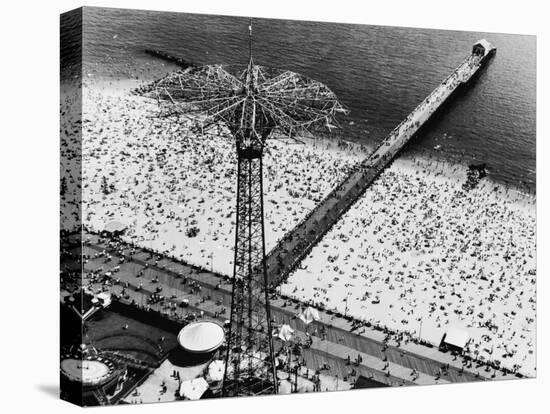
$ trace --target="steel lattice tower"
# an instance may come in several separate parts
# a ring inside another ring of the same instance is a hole
[[[246,96],[242,103],[242,109],[237,112],[235,122],[239,127],[232,132],[236,138],[238,164],[237,169],[237,203],[234,271],[230,324],[225,361],[225,370],[222,389],[222,396],[252,395],[277,393],[277,380],[273,346],[265,252],[264,218],[263,207],[263,178],[262,157],[265,140],[271,131],[271,119],[262,115],[262,111],[256,107],[256,95],[258,91],[257,72],[254,67],[251,51],[251,28],[250,26],[249,47],[249,61],[244,78],[244,89],[240,92]]]
[[[309,133],[320,128],[332,129],[337,123],[335,117],[338,112],[347,112],[340,104],[333,92],[323,84],[296,73],[263,67],[255,65],[252,58],[252,29],[249,25],[249,58],[247,67],[241,71],[218,65],[195,67],[172,74],[142,89],[140,93],[157,99],[161,109],[159,116],[175,120],[188,119],[194,113],[201,114],[200,122],[193,118],[198,130],[203,131],[214,125],[224,124],[235,139],[237,154],[237,207],[231,311],[222,394],[228,396],[270,394],[278,392],[273,346],[265,252],[262,153],[269,137],[297,139],[297,134]]]
[[[253,148],[243,145],[238,151],[237,219],[235,245],[234,273],[229,335],[227,341],[226,366],[222,391],[224,396],[251,395],[277,392],[275,366],[273,348],[265,254],[262,175],[262,147]]]

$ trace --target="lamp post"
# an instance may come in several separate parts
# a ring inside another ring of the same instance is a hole
[[[298,393],[298,372],[300,368],[300,363],[301,362],[297,361],[294,371],[295,375],[295,393]]]
[[[213,272],[213,261],[214,253],[212,249],[209,253],[208,253],[205,247],[206,247],[207,243],[203,241],[199,241],[199,245],[203,248],[201,248],[201,254],[203,250],[204,250],[207,255],[207,259],[208,257],[210,260],[210,271]],[[207,262],[205,267],[208,267],[208,262]]]
[[[210,271],[213,272],[213,265],[214,251],[212,250],[210,254]]]

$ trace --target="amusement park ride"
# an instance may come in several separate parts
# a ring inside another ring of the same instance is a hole
[[[330,129],[337,125],[336,114],[347,112],[331,90],[323,84],[294,72],[275,69],[256,65],[252,57],[252,24],[249,28],[249,55],[247,67],[241,69],[220,65],[194,67],[174,73],[152,84],[146,95],[159,99],[160,116],[179,121],[193,115],[198,115],[195,119],[202,132],[221,124],[228,129],[235,141],[238,161],[237,206],[231,312],[222,395],[229,396],[272,394],[277,392],[276,366],[274,356],[265,252],[262,153],[269,139],[288,139],[297,140],[300,135],[323,129]]]

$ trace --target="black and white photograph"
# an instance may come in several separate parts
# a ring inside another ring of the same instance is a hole
[[[535,105],[536,43],[535,36],[483,33],[84,7],[61,16],[61,328],[61,397],[87,405],[137,404],[180,400],[502,380],[536,376],[536,109]],[[75,111],[74,98],[81,99],[81,111]]]
[[[544,201],[543,152],[541,97],[541,36],[538,23],[532,27],[497,24],[503,11],[528,15],[527,7],[504,5],[491,13],[466,1],[453,21],[453,7],[446,6],[440,25],[423,20],[425,5],[405,5],[392,13],[368,15],[369,7],[342,3],[343,14],[318,14],[327,4],[281,5],[280,14],[242,5],[146,5],[120,1],[50,7],[58,56],[49,63],[40,58],[40,34],[34,48],[20,46],[34,66],[34,76],[12,75],[17,96],[28,105],[11,105],[20,117],[16,130],[30,139],[18,152],[6,150],[15,191],[22,218],[6,213],[19,235],[6,238],[17,253],[5,279],[16,288],[3,291],[16,329],[4,328],[21,367],[8,370],[38,383],[33,390],[63,407],[139,406],[119,409],[247,410],[334,412],[338,410],[479,412],[532,411],[539,400],[513,390],[539,387],[544,373],[544,266]],[[28,262],[32,273],[19,289],[14,283]],[[38,94],[50,102],[44,106],[31,100]],[[10,376],[14,387],[25,387],[24,380]],[[58,351],[39,352],[41,342]],[[34,184],[15,184],[31,175]],[[410,390],[421,392],[413,404]],[[40,91],[51,86],[58,95]],[[40,124],[51,117],[51,128]]]

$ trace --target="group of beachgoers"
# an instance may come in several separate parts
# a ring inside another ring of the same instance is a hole
[[[89,87],[83,89],[82,146],[82,224],[91,230],[101,232],[110,221],[121,221],[126,225],[125,240],[189,263],[200,265],[227,275],[232,275],[235,222],[236,190],[236,155],[235,144],[223,127],[215,127],[201,135],[192,131],[191,122],[177,122],[155,118],[158,108],[156,101],[117,91]],[[326,195],[366,153],[366,148],[343,141],[317,141],[312,144],[295,144],[271,140],[264,150],[264,198],[266,249],[270,249]]]
[[[535,372],[535,202],[487,180],[471,190],[462,189],[467,169],[459,167],[444,168],[432,161],[418,159],[396,163],[379,177],[367,192],[318,244],[281,289],[285,295],[420,337],[432,343],[450,326],[463,326],[472,338],[468,349],[475,357],[518,367],[527,375]],[[227,275],[232,275],[235,219],[236,159],[234,143],[223,126],[198,135],[189,124],[156,118],[157,102],[100,83],[82,88],[83,111],[81,124],[77,116],[64,116],[61,127],[64,168],[69,170],[82,161],[82,224],[99,233],[111,220],[123,221],[127,227],[123,239],[134,244]],[[367,148],[351,143],[321,141],[293,144],[273,140],[266,147],[264,157],[264,195],[266,246],[268,251],[318,204],[367,154]],[[69,230],[79,223],[78,194],[80,176],[67,175],[62,190],[63,228]],[[68,93],[60,109],[67,114],[74,98]],[[78,151],[78,128],[82,127],[82,155]]]
[[[535,200],[510,189],[486,180],[469,190],[463,188],[467,169],[426,160],[398,161],[381,175],[358,202],[343,216],[282,286],[280,291],[285,295],[398,331],[407,332],[413,336],[437,345],[449,327],[464,328],[472,338],[465,352],[475,358],[532,375],[535,371],[536,264]]]

